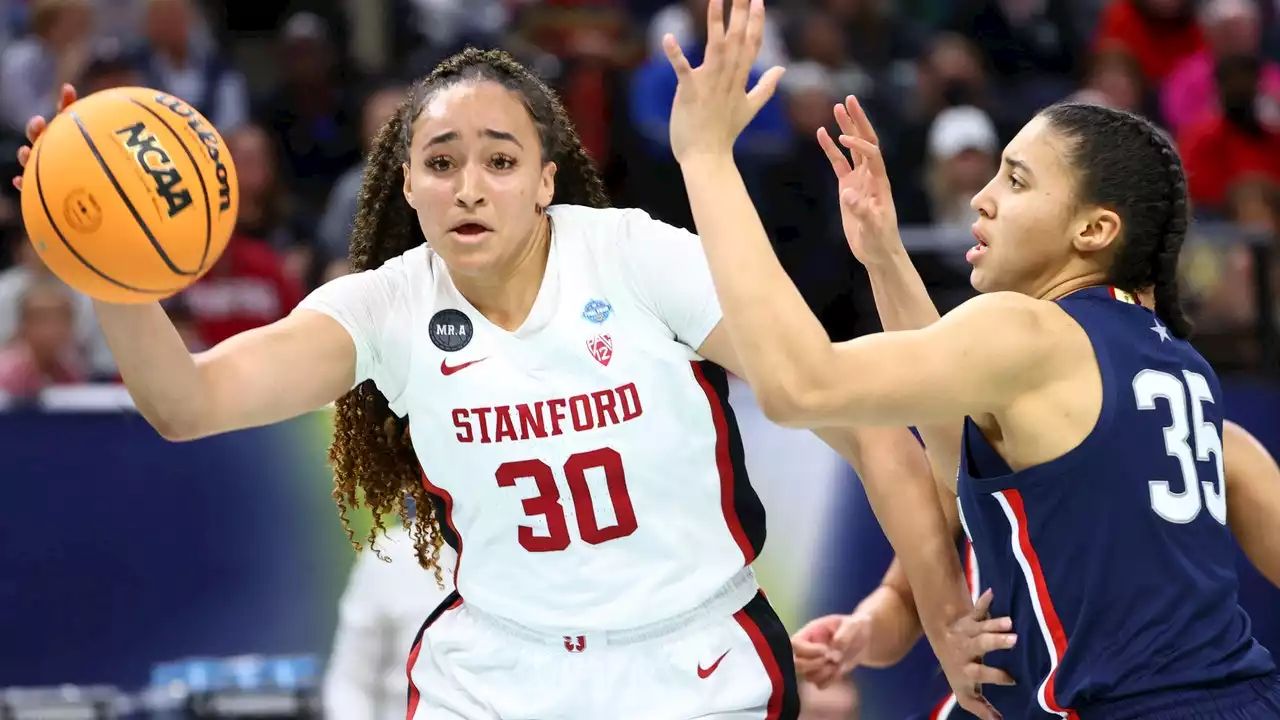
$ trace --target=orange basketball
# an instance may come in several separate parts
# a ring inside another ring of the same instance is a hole
[[[43,261],[63,281],[91,297],[113,303],[141,303],[163,299],[184,289],[206,273],[226,248],[238,211],[238,181],[232,160],[218,131],[190,105],[168,94],[144,88],[119,88],[102,91],[79,100],[53,119],[34,145],[24,173],[21,206],[27,233]]]

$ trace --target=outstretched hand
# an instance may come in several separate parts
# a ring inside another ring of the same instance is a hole
[[[880,262],[903,250],[897,228],[897,219],[886,169],[875,131],[857,99],[851,95],[841,104],[835,106],[834,113],[840,132],[839,145],[850,150],[853,163],[824,127],[817,131],[817,139],[827,157],[838,180],[842,222],[847,241],[856,258],[865,265]]]
[[[21,167],[25,168],[31,154],[32,146],[47,127],[47,120],[40,116],[34,116],[28,121],[25,130],[26,138],[29,144],[21,146],[17,152],[17,158]],[[60,101],[57,110],[58,114],[62,112],[77,100],[77,94],[74,88],[68,84],[64,84],[61,89]],[[20,192],[22,188],[22,176],[18,175],[11,180],[13,184]]]
[[[990,652],[1012,648],[1016,642],[1016,635],[1010,632],[1012,625],[1010,618],[990,618],[990,608],[994,593],[989,589],[978,598],[971,611],[954,623],[948,630],[945,649],[937,648],[940,663],[959,704],[967,711],[984,720],[998,720],[1001,716],[983,695],[981,686],[985,684],[1015,685],[1013,678],[1003,671],[983,664],[982,657]]]
[[[700,156],[731,154],[734,142],[747,125],[772,96],[784,71],[781,67],[770,68],[748,92],[746,85],[762,44],[765,17],[764,0],[733,0],[727,31],[724,20],[724,0],[710,0],[707,11],[707,41],[702,64],[694,70],[672,34],[663,37],[664,50],[677,76],[678,84],[671,113],[670,132],[671,147],[677,161],[681,162]]]

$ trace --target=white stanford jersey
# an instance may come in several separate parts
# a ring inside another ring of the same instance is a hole
[[[468,604],[532,627],[595,630],[632,628],[690,610],[709,598],[757,555],[764,542],[764,511],[747,479],[725,373],[694,353],[722,317],[699,238],[634,210],[552,206],[553,238],[544,281],[525,325],[510,333],[490,323],[454,288],[442,259],[422,245],[376,269],[340,278],[316,290],[300,307],[329,314],[349,330],[357,349],[357,383],[372,379],[398,415],[407,417],[428,490],[435,494],[447,541],[459,550],[456,586]]]

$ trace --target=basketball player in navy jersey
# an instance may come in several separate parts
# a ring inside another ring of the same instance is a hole
[[[889,668],[902,660],[922,636],[914,602],[914,594],[896,559],[886,572],[880,586],[860,602],[851,614],[820,617],[806,624],[793,638],[797,669],[803,679],[821,688],[858,667]],[[1280,532],[1275,531],[1280,517],[1280,467],[1260,442],[1238,424],[1223,421],[1224,470],[1227,487],[1229,525],[1238,544],[1255,567],[1276,586],[1280,588]],[[905,720],[966,720],[974,717],[959,707],[940,674],[929,683],[932,690],[921,702],[918,712]],[[970,542],[962,536],[960,547],[967,582],[976,602],[982,578]],[[943,508],[954,534],[962,534],[954,495],[944,499]],[[983,643],[996,648],[1001,640],[1001,632],[983,633],[984,628],[973,624],[974,633],[989,635]],[[999,630],[1001,621],[986,627]]]
[[[934,455],[960,442],[960,517],[976,554],[984,585],[995,590],[992,613],[1011,617],[1017,644],[987,657],[992,666],[973,669],[976,683],[984,670],[1003,669],[1015,682],[987,690],[995,709],[1014,718],[1280,717],[1280,682],[1271,655],[1252,638],[1249,619],[1237,604],[1233,541],[1226,525],[1220,386],[1212,369],[1185,339],[1190,327],[1179,306],[1176,268],[1188,221],[1187,183],[1180,159],[1167,137],[1148,121],[1128,113],[1080,104],[1055,105],[1035,116],[1005,149],[999,174],[974,198],[976,244],[967,254],[978,296],[939,320],[833,345],[778,262],[733,161],[732,144],[758,106],[741,81],[720,81],[714,55],[695,71],[673,41],[665,45],[679,82],[671,120],[671,138],[724,313],[725,326],[762,408],[775,421],[799,427],[915,424]],[[850,201],[851,241],[885,307],[932,307],[898,239],[890,198],[869,174],[853,173],[842,193]],[[855,152],[855,167],[882,166],[873,133],[842,138]],[[1135,292],[1152,292],[1153,309],[1137,303]]]

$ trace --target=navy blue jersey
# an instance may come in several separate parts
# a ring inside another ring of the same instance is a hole
[[[994,588],[993,616],[1012,616],[1019,643],[1011,650],[988,654],[986,662],[1013,675],[1017,688],[986,686],[987,696],[1009,718],[1113,716],[1126,702],[1145,703],[1161,693],[1222,686],[1276,673],[1270,654],[1253,639],[1248,616],[1237,604],[1236,550],[1227,523],[1221,437],[1223,413],[1219,383],[1214,371],[1190,344],[1173,337],[1154,314],[1110,288],[1088,288],[1057,302],[1089,335],[1102,377],[1103,403],[1094,429],[1077,448],[1050,462],[1014,473],[971,420],[966,420],[958,481],[962,523],[975,549],[984,587]]]

